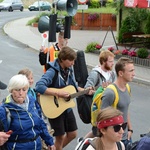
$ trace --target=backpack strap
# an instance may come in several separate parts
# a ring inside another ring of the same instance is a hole
[[[94,141],[96,139],[90,140],[89,138],[89,142],[94,149],[96,149],[96,147]]]
[[[117,105],[119,101],[119,97],[118,92],[114,84],[110,84],[110,86],[109,84],[107,88],[109,88],[113,90],[115,94],[115,99],[113,104],[111,105],[115,108],[117,108]]]
[[[120,142],[116,142],[118,149],[118,150],[122,150],[122,146]]]
[[[126,87],[130,95],[131,95],[131,89],[129,85],[130,84],[126,84]]]
[[[113,104],[111,105],[115,108],[117,108],[117,105],[119,101],[119,97],[117,89],[115,85],[113,84],[111,84],[107,87],[110,88],[114,91],[115,95],[115,99]],[[131,90],[129,84],[126,84],[126,87],[130,95],[131,95]]]

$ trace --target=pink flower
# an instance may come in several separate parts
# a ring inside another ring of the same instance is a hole
[[[92,14],[89,14],[88,19],[89,21],[93,21],[97,19],[97,18],[100,16],[96,13]]]
[[[128,55],[132,57],[136,57],[136,52],[134,51],[130,51],[129,50]]]
[[[125,48],[122,52],[123,55],[128,55],[128,52],[130,52],[126,49]]]
[[[102,46],[98,44],[94,47],[96,47],[96,49],[100,49]]]
[[[113,47],[109,47],[108,50],[112,52],[114,49]]]

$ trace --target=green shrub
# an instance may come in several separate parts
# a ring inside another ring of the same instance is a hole
[[[97,50],[96,45],[100,45],[96,42],[92,42],[88,44],[85,51],[86,53],[91,52]]]
[[[147,58],[149,54],[148,50],[145,48],[139,48],[137,51],[137,56],[140,58]]]
[[[41,16],[49,16],[50,14],[51,13],[43,12],[41,13],[32,19],[27,22],[27,25],[32,25],[34,23],[38,23]]]
[[[134,8],[129,8],[127,12],[127,9],[125,12],[127,13],[125,18],[122,21],[121,27],[119,31],[118,42],[121,43],[123,42],[123,36],[122,38],[123,33],[130,32],[144,32],[144,30],[143,30],[145,26],[144,25],[147,20],[149,21],[148,18],[148,14],[150,14],[149,11],[148,11],[145,9],[136,8],[132,9]],[[149,29],[149,23],[146,24],[148,24],[146,28]],[[129,40],[128,42],[130,42]]]
[[[149,13],[146,21],[144,30],[146,34],[150,34],[150,15]]]
[[[91,0],[90,3],[90,8],[99,8],[100,7],[99,0]]]

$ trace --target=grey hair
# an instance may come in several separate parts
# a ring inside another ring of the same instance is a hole
[[[12,90],[16,89],[20,89],[25,87],[29,88],[29,82],[26,76],[21,74],[16,74],[18,75],[14,75],[9,81],[8,86],[8,90],[11,94]]]

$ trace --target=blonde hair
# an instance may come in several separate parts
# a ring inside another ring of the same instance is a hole
[[[18,74],[22,74],[26,76],[27,77],[31,74],[33,74],[32,71],[27,68],[23,69],[18,72]]]
[[[129,58],[123,57],[122,57],[116,62],[115,69],[117,76],[119,76],[119,71],[124,71],[125,69],[125,65],[128,64],[134,64],[133,60]]]
[[[26,76],[21,74],[16,74],[18,75],[14,75],[9,81],[8,86],[8,90],[11,94],[12,90],[16,89],[20,89],[25,87],[29,88],[29,82]]]
[[[64,38],[64,32],[59,32],[58,37],[60,38]]]

